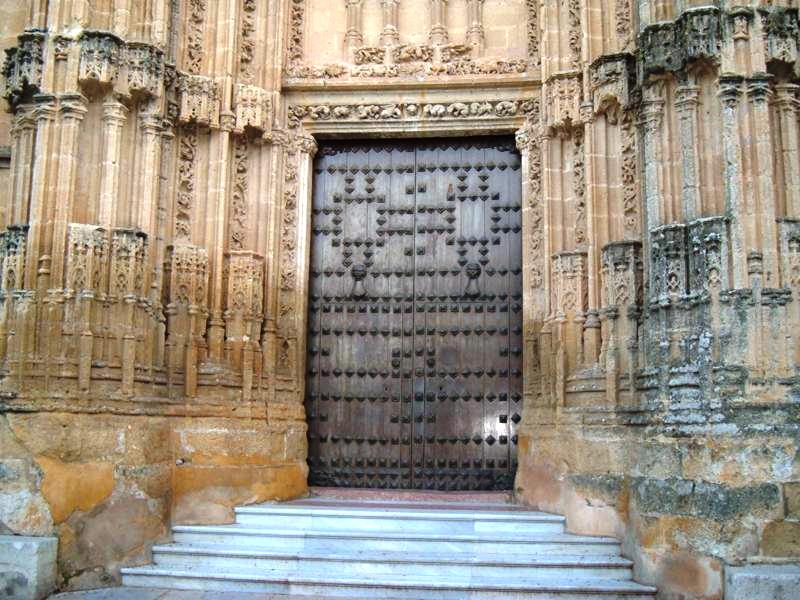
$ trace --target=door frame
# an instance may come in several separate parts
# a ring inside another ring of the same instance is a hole
[[[418,90],[386,89],[365,91],[361,90],[287,90],[285,107],[290,133],[307,140],[297,166],[295,257],[292,257],[296,273],[292,304],[296,311],[293,320],[297,327],[292,340],[283,342],[294,358],[294,367],[284,380],[302,407],[305,397],[311,250],[313,165],[317,139],[333,138],[388,139],[500,135],[515,136],[521,157],[523,306],[523,424],[537,396],[539,355],[536,340],[547,313],[549,302],[543,283],[546,279],[548,245],[543,230],[543,201],[541,183],[541,112],[538,81],[529,86],[510,86],[498,89],[452,88]],[[277,388],[281,387],[280,374],[276,372]]]

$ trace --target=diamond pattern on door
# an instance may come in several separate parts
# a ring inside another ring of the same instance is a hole
[[[315,162],[306,410],[308,415],[310,484],[324,486],[454,490],[511,490],[516,466],[516,430],[522,411],[521,163],[512,140],[503,137],[410,142],[322,143]]]

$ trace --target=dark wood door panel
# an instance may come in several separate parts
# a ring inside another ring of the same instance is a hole
[[[311,484],[357,487],[443,489],[510,489],[516,465],[516,428],[521,412],[521,227],[519,158],[510,140],[490,138],[389,143],[322,143],[315,165],[307,401]]]

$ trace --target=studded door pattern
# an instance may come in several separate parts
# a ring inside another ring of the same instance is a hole
[[[320,147],[315,164],[307,390],[310,484],[327,486],[456,490],[511,489],[516,466],[517,425],[522,411],[522,313],[520,163],[512,139],[478,138],[471,140],[385,143],[326,143]]]

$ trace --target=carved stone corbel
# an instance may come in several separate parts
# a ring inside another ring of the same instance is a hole
[[[259,87],[240,84],[236,84],[236,98],[235,111],[236,119],[234,131],[241,134],[247,126],[264,133],[268,133],[272,126],[271,103],[269,92]]]
[[[220,123],[220,99],[216,82],[208,77],[196,75],[182,75],[179,84],[180,99],[179,122],[184,123],[195,122],[209,127],[218,128]]]

